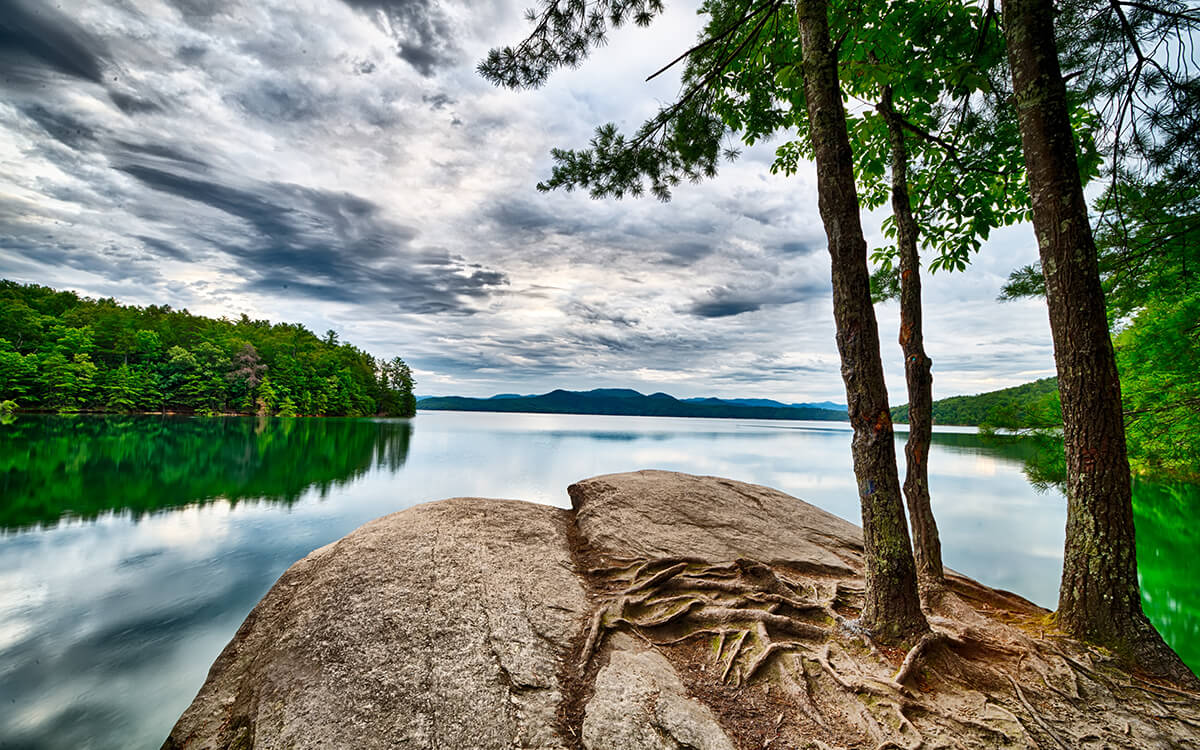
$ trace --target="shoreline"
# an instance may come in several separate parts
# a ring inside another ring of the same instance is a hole
[[[63,411],[48,409],[24,409],[18,408],[9,413],[13,415],[24,414],[36,414],[56,416],[170,416],[193,417],[253,417],[276,418],[302,418],[323,419],[327,418],[374,419],[384,418],[391,419],[414,419],[416,414],[408,416],[379,414],[367,415],[337,415],[299,414],[287,416],[258,414],[254,412],[235,412],[225,411],[208,414],[194,411],[114,411],[87,409],[83,410]]]

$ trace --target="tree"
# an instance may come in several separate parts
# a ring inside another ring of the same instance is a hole
[[[1003,44],[990,10],[929,2],[875,2],[835,8],[834,27],[842,94],[874,106],[847,114],[859,198],[871,209],[888,201],[887,166],[892,172],[893,216],[885,221],[885,232],[904,243],[875,250],[873,257],[884,264],[876,278],[891,281],[891,296],[901,296],[901,330],[912,403],[931,403],[931,364],[923,349],[920,315],[918,242],[935,252],[930,269],[962,270],[992,229],[1026,217],[1028,208],[1017,134],[1003,77],[995,75],[1003,59]],[[675,60],[686,59],[683,94],[627,139],[611,124],[598,128],[589,148],[580,151],[556,149],[554,173],[538,189],[586,187],[594,197],[638,195],[647,190],[664,201],[684,179],[695,181],[716,173],[723,138],[737,134],[747,145],[791,129],[798,136],[779,147],[772,171],[795,172],[801,158],[813,159],[804,91],[797,17],[785,3],[750,4],[736,0],[709,0],[701,10],[712,15],[701,42]],[[924,407],[916,409],[907,447],[908,470],[905,484],[921,578],[936,587],[941,581],[940,545],[929,501],[926,477],[930,419]],[[901,281],[893,265],[898,255],[908,270]],[[511,59],[499,52],[489,63]],[[897,192],[917,197],[898,199]]]
[[[269,375],[263,377],[263,379],[258,390],[258,396],[256,402],[256,411],[259,416],[270,416],[273,412],[277,403],[277,397],[275,389]]]
[[[1003,43],[990,14],[975,7],[922,2],[864,4],[840,21],[838,56],[844,93],[874,106],[848,116],[859,198],[872,209],[891,199],[892,211],[883,228],[896,245],[875,250],[872,257],[883,264],[871,281],[876,299],[900,298],[900,333],[910,405],[904,489],[912,525],[918,574],[926,588],[941,586],[943,578],[939,536],[930,505],[926,461],[931,440],[932,364],[923,347],[919,245],[936,252],[929,269],[963,270],[993,228],[1024,218],[1028,207],[1014,118],[1002,103],[1008,94],[1002,78],[993,75],[1003,59]],[[730,65],[714,95],[713,110],[749,144],[785,129],[795,129],[801,136],[779,147],[773,171],[796,172],[800,157],[811,158],[803,93],[795,84],[801,67],[790,16],[772,20],[771,47]],[[709,47],[688,63],[695,70],[716,62]],[[726,12],[737,3],[711,2],[705,7]],[[728,26],[730,19],[715,16],[709,32]]]
[[[33,355],[23,355],[16,351],[6,339],[0,338],[0,401],[7,400],[19,401],[27,394],[37,373],[36,360]]]
[[[136,410],[141,400],[142,392],[136,377],[130,367],[123,363],[120,367],[107,373],[102,387],[105,405],[111,409],[123,412],[131,412]]]
[[[909,433],[905,448],[906,472],[903,488],[907,503],[914,544],[914,557],[920,582],[927,587],[941,586],[944,581],[940,537],[931,508],[927,459],[932,438],[932,362],[924,348],[921,291],[921,268],[918,244],[918,223],[913,214],[908,184],[909,152],[903,125],[893,103],[892,87],[885,86],[878,108],[888,127],[892,181],[891,200],[899,259],[900,343],[903,351],[909,409]]]
[[[380,413],[391,416],[411,417],[415,415],[416,401],[413,391],[414,383],[411,370],[401,357],[395,357],[391,360],[380,362]]]
[[[853,161],[838,78],[837,59],[828,30],[828,9],[824,0],[799,0],[798,11],[802,51],[802,65],[812,147],[817,167],[819,209],[826,229],[832,263],[834,317],[851,422],[854,428],[852,449],[862,508],[868,590],[862,618],[868,628],[894,643],[928,629],[916,591],[916,575],[895,466],[894,440],[880,355],[877,326],[871,301],[866,242],[861,227]]]
[[[1154,629],[1142,611],[1138,581],[1130,482],[1118,375],[1108,325],[1094,239],[1092,235],[1068,111],[1067,92],[1059,64],[1054,25],[1054,6],[1049,0],[1008,0],[1003,7],[1009,60],[1033,206],[1033,221],[1043,268],[1063,413],[1067,476],[1068,515],[1063,574],[1056,622],[1067,634],[1107,646],[1143,668],[1182,683],[1196,683],[1193,675]]]
[[[0,329],[11,343],[15,351],[28,353],[32,349],[31,344],[42,336],[44,325],[43,316],[33,309],[23,299],[6,296],[0,300]],[[10,291],[12,282],[0,281],[6,291]]]
[[[828,6],[824,0],[801,0],[797,4],[803,86],[811,146],[817,164],[819,208],[830,245],[834,313],[850,418],[854,428],[852,448],[862,510],[867,569],[867,593],[861,620],[879,639],[893,643],[911,639],[929,629],[918,600],[916,573],[896,469],[893,436],[867,268],[867,247],[861,225],[853,162],[839,82],[837,54],[829,34]],[[673,105],[642,127],[631,142],[618,135],[614,125],[599,129],[589,152],[554,151],[561,165],[543,189],[576,184],[591,187],[593,195],[639,193],[646,178],[653,194],[665,200],[681,179],[715,175],[722,121],[705,108],[697,94],[747,47],[754,49],[762,29],[784,3],[772,2],[754,8],[744,4],[736,25],[752,29],[751,35],[702,74],[693,70],[691,88]],[[612,0],[587,8],[583,1],[548,2],[540,14],[533,15],[534,32],[521,45],[491,51],[479,71],[492,82],[512,87],[539,86],[556,66],[578,64],[590,46],[603,41],[606,20],[617,26],[629,18],[645,26],[662,10],[662,2]],[[715,46],[722,38],[711,35],[696,48]]]
[[[56,351],[43,359],[39,368],[43,374],[43,380],[50,393],[48,404],[62,411],[75,411],[86,408],[90,405],[97,372],[97,368],[86,353],[77,353],[69,358],[61,352]]]
[[[54,325],[42,347],[44,353],[38,367],[41,374],[41,384],[48,404],[62,411],[73,411],[86,408],[90,405],[98,369],[89,355],[95,348],[92,328],[86,325],[78,327],[59,325]]]
[[[296,417],[298,414],[296,406],[290,397],[286,397],[282,400],[277,416],[282,417]]]
[[[225,406],[228,363],[226,355],[219,347],[208,341],[203,341],[193,351],[197,364],[197,378],[195,396],[195,408],[210,414],[222,411]]]
[[[147,330],[138,330],[134,337],[133,349],[136,361],[140,363],[156,362],[161,355],[162,345],[158,335],[155,331]]]
[[[246,342],[232,359],[232,369],[226,374],[226,378],[239,389],[241,393],[234,393],[233,398],[244,411],[254,411],[254,403],[255,393],[267,371],[267,367],[252,344]]]
[[[203,387],[199,364],[192,353],[180,346],[173,346],[166,352],[167,360],[163,366],[164,402],[166,406],[191,409],[196,408],[203,396]]]

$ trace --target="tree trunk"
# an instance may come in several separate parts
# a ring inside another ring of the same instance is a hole
[[[1089,223],[1055,41],[1052,0],[1005,0],[1003,16],[1018,116],[1033,208],[1034,223],[1044,274],[1063,414],[1068,510],[1064,563],[1057,620],[1059,627],[1070,635],[1108,647],[1129,662],[1163,677],[1195,684],[1195,678],[1159,635],[1142,612],[1138,580],[1130,481],[1119,385],[1098,269],[1096,248]]]
[[[837,60],[829,35],[826,0],[798,0],[797,6],[802,46],[804,81],[810,131],[817,169],[819,208],[827,236],[831,258],[834,313],[842,374],[846,389],[849,417],[853,427],[852,453],[861,504],[865,546],[867,593],[861,621],[878,639],[894,643],[910,640],[929,629],[920,607],[915,569],[897,473],[893,434],[880,355],[878,331],[870,294],[867,250],[860,219],[851,152],[837,72]]]
[[[938,528],[931,509],[927,465],[932,429],[932,388],[931,361],[924,351],[921,292],[920,263],[917,240],[919,229],[912,212],[908,186],[908,154],[903,127],[894,109],[891,86],[885,86],[878,109],[888,125],[892,184],[891,198],[900,262],[900,326],[899,341],[904,355],[906,380],[909,403],[909,434],[906,443],[906,476],[903,488],[908,507],[918,579],[924,589],[938,589],[944,584],[944,577]]]

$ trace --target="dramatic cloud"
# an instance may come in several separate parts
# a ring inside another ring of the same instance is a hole
[[[343,0],[349,5],[373,17],[396,42],[397,55],[426,76],[431,76],[440,67],[452,63],[457,53],[452,35],[454,24],[445,11],[435,0]]]
[[[4,69],[5,84],[26,83],[41,79],[46,70],[96,83],[102,80],[106,47],[96,38],[48,3],[37,0],[0,0],[0,64]]]
[[[597,125],[611,120],[630,130],[677,93],[678,79],[642,80],[695,38],[697,1],[673,6],[651,29],[624,28],[579,69],[561,71],[539,92],[495,90],[476,75],[473,65],[494,45],[514,42],[527,31],[520,2],[483,4],[452,0],[61,0],[0,0],[0,276],[145,304],[168,304],[206,314],[298,321],[315,330],[331,329],[380,356],[402,355],[414,366],[422,393],[538,392],[558,387],[628,386],[680,395],[770,396],[793,401],[843,398],[830,305],[828,257],[810,168],[789,179],[769,173],[775,143],[750,148],[710,183],[681,186],[669,205],[650,200],[593,201],[578,193],[538,193],[533,186],[549,172],[551,147],[584,145]],[[926,282],[926,328],[939,396],[1010,385],[1052,372],[1045,311],[1037,304],[993,301],[1006,272],[1035,258],[1031,231],[1021,227],[998,233],[967,274],[939,274]],[[894,304],[878,307],[887,373],[897,397],[903,382]],[[879,214],[865,216],[872,245],[882,244]]]

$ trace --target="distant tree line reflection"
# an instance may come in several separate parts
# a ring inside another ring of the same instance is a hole
[[[355,419],[203,418],[144,416],[85,417],[22,415],[0,428],[0,528],[7,531],[55,523],[65,517],[92,519],[109,512],[131,512],[135,517],[161,510],[218,500],[234,503],[250,499],[291,504],[313,486],[322,493],[358,478],[377,465],[396,472],[406,461],[413,428],[408,421]]]

